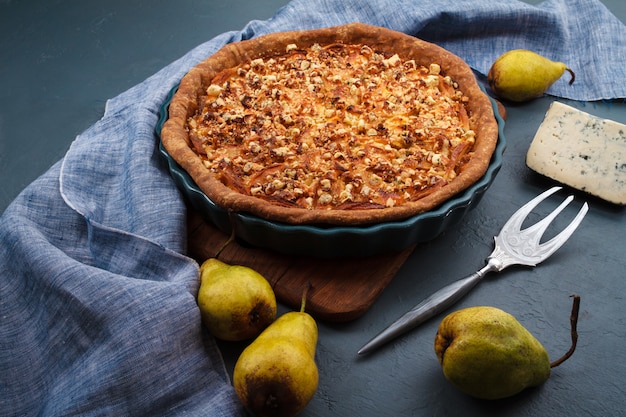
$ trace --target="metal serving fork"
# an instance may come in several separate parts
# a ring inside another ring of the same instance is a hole
[[[361,348],[357,354],[362,355],[370,352],[400,335],[418,326],[434,316],[450,307],[470,291],[488,273],[493,271],[498,272],[512,265],[535,266],[549,257],[568,240],[583,219],[588,210],[588,206],[585,202],[573,221],[557,235],[545,243],[540,243],[540,239],[549,225],[562,210],[575,198],[570,195],[552,212],[544,219],[533,225],[521,230],[522,223],[527,216],[540,202],[561,189],[561,187],[554,187],[539,195],[527,203],[512,215],[495,238],[495,248],[486,260],[486,264],[483,268],[466,278],[457,281],[439,290],[402,316]]]

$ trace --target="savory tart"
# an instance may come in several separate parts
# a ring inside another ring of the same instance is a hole
[[[400,220],[432,209],[473,184],[485,173],[498,139],[498,129],[490,100],[481,90],[470,67],[457,56],[435,45],[392,30],[356,23],[331,28],[276,33],[227,45],[192,69],[182,80],[169,105],[168,116],[161,133],[163,146],[213,202],[224,209],[249,213],[268,220],[294,224],[358,225]]]

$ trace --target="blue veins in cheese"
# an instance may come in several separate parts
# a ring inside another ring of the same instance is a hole
[[[599,118],[559,102],[555,101],[550,106],[527,152],[526,163],[529,168],[556,181],[619,205],[626,205],[626,125],[611,120]]]

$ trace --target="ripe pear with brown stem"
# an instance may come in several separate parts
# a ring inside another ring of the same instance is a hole
[[[476,398],[491,400],[509,397],[519,393],[525,389],[543,384],[550,376],[552,368],[559,365],[573,354],[577,339],[576,325],[578,314],[580,297],[575,295],[570,319],[572,344],[570,350],[561,358],[551,363],[545,348],[529,331],[510,314],[494,307],[486,306],[470,307],[451,313],[442,320],[436,334],[434,348],[445,377],[458,389]]]
[[[524,102],[542,96],[567,70],[571,76],[569,84],[575,81],[575,74],[565,63],[553,61],[533,51],[522,49],[517,49],[506,52],[495,61],[488,72],[488,82],[493,92],[500,98],[514,102]]]
[[[313,397],[318,387],[318,370],[315,359],[318,331],[316,321],[304,310],[306,295],[305,290],[300,311],[294,311],[284,314],[268,327],[243,351],[235,365],[233,376],[234,388],[244,406],[258,417],[293,417],[303,410]]]

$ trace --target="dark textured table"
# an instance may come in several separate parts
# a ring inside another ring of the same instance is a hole
[[[527,170],[524,160],[528,146],[553,98],[547,97],[523,105],[509,106],[505,132],[508,143],[501,172],[477,209],[468,214],[464,225],[418,247],[372,308],[358,320],[340,326],[321,323],[317,359],[320,371],[320,388],[302,416],[459,416],[617,416],[626,414],[626,307],[623,300],[626,289],[626,211],[589,197],[590,213],[572,239],[546,263],[536,268],[513,268],[485,281],[457,306],[492,305],[512,313],[544,344],[553,360],[567,350],[570,344],[569,319],[572,293],[581,295],[578,348],[573,357],[552,372],[551,378],[541,387],[509,399],[492,402],[474,400],[453,388],[444,378],[433,351],[433,340],[440,316],[368,357],[357,358],[356,351],[375,333],[433,291],[482,267],[492,248],[492,237],[517,208],[552,184]],[[270,18],[287,0],[234,0],[223,2],[113,0],[108,2],[55,1],[0,1],[0,180],[0,212],[21,190],[63,156],[75,136],[100,118],[106,101],[138,83],[200,43],[228,30],[240,30],[249,20]],[[626,105],[622,101],[609,103],[568,103],[585,111],[626,123]],[[221,343],[227,366],[231,369],[242,345]],[[621,20],[626,22],[626,4],[621,0],[604,0],[605,5]],[[586,196],[576,193],[576,202],[567,208],[557,226],[565,224]],[[539,209],[536,213],[545,214],[550,208]]]

